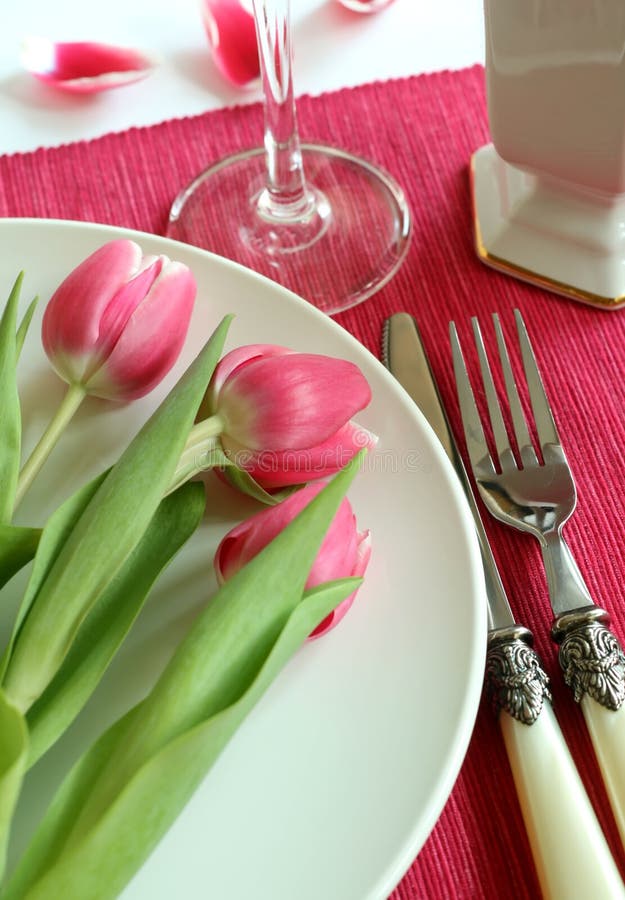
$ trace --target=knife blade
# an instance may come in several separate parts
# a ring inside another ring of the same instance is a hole
[[[530,631],[515,621],[490,545],[467,471],[465,467],[415,320],[408,313],[398,313],[385,320],[382,338],[382,361],[425,416],[452,463],[462,486],[474,521],[483,563],[489,622],[485,684],[498,716],[542,892],[545,897],[566,900],[574,896],[625,898],[625,889],[578,773],[551,708],[547,677],[531,645],[533,639]]]
[[[493,556],[468,474],[461,457],[433,374],[415,320],[407,313],[398,313],[386,320],[383,335],[383,362],[407,392],[425,416],[451,461],[459,478],[473,516],[484,567],[488,605],[489,629],[505,628],[516,624]]]

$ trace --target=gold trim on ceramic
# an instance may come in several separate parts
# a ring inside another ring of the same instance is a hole
[[[625,304],[625,295],[610,297],[595,294],[549,277],[518,265],[511,261],[490,253],[483,242],[478,216],[475,192],[475,154],[472,155],[470,167],[470,181],[475,247],[477,255],[484,263],[497,270],[521,280],[576,301],[599,308],[612,311],[617,309]]]

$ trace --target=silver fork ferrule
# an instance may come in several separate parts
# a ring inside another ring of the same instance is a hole
[[[561,644],[572,629],[576,629],[591,623],[600,623],[607,626],[610,621],[610,616],[606,611],[594,604],[588,604],[590,605],[566,612],[554,618],[552,625],[551,634],[553,639],[556,643]]]
[[[485,684],[486,695],[490,701],[496,716],[503,710],[524,724],[531,725],[538,719],[543,708],[545,699],[551,700],[548,677],[542,667],[539,657],[532,648],[533,636],[527,628],[516,624],[506,627],[495,629],[489,632],[486,663]]]
[[[600,704],[611,710],[618,710],[625,701],[625,655],[618,640],[608,627],[610,619],[607,612],[594,605],[589,605],[558,616],[553,621],[551,632],[553,638],[560,646],[558,657],[566,684],[573,690],[574,698],[579,703],[586,693]]]

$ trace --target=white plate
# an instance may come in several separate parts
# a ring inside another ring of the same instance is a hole
[[[373,388],[373,402],[357,419],[380,436],[379,446],[349,492],[361,527],[371,527],[374,552],[365,583],[345,621],[325,638],[302,648],[237,733],[171,830],[123,893],[124,900],[205,900],[357,900],[386,897],[420,850],[453,787],[471,733],[480,695],[486,627],[479,557],[467,508],[450,466],[424,419],[382,366],[361,345],[335,323],[270,281],[210,254],[157,237],[82,223],[26,220],[0,220],[0,297],[4,298],[19,268],[26,270],[23,301],[38,293],[43,305],[61,279],[93,249],[119,235],[135,238],[147,252],[164,252],[189,264],[198,279],[199,297],[183,358],[163,387],[144,400],[124,408],[89,400],[82,408],[20,510],[20,519],[35,524],[78,484],[112,460],[189,362],[225,312],[236,312],[228,347],[251,342],[272,342],[350,359],[360,365]],[[220,534],[255,507],[210,479],[215,504],[206,521],[160,581],[129,638],[81,718],[28,777],[15,828],[14,855],[24,843],[57,783],[79,751],[147,689],[213,587],[211,556]],[[40,350],[38,319],[30,331],[21,366],[26,451],[31,446],[63,390]],[[9,631],[11,603],[2,602],[0,638]],[[7,589],[17,596],[22,575]]]

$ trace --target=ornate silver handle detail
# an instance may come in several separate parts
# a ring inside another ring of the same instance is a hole
[[[608,628],[609,616],[605,611],[595,606],[588,606],[560,616],[553,622],[552,635],[555,641],[560,644],[559,661],[567,685],[572,689],[577,703],[586,694],[610,710],[618,710],[625,701],[625,655],[617,638]]]
[[[489,633],[485,678],[486,693],[496,713],[503,709],[510,715],[524,724],[531,725],[539,718],[545,699],[551,700],[548,677],[542,668],[539,657],[531,647],[532,634],[520,625],[508,628],[496,629]]]

